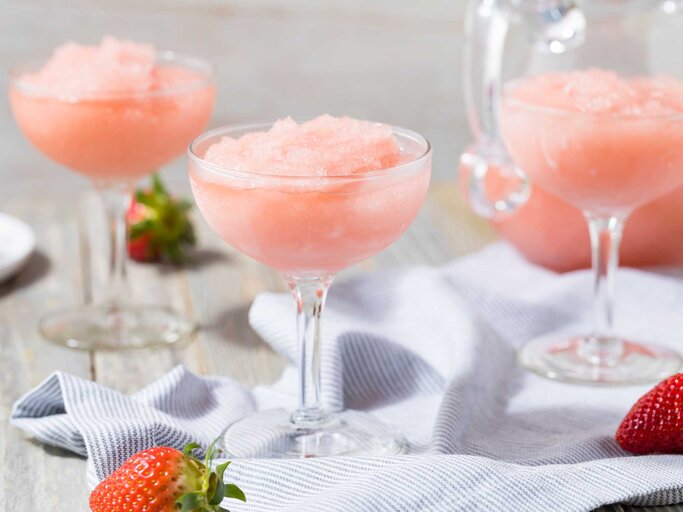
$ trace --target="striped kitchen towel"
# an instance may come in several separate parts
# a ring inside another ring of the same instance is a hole
[[[250,503],[229,503],[232,511],[382,511],[581,511],[616,502],[652,505],[683,502],[683,456],[627,456],[612,439],[622,415],[649,387],[595,388],[553,382],[525,372],[516,364],[515,347],[537,335],[549,332],[576,332],[586,328],[590,301],[590,274],[584,271],[558,275],[528,264],[505,245],[499,244],[440,268],[415,267],[366,275],[333,285],[324,319],[323,388],[327,407],[367,410],[405,435],[412,452],[399,456],[375,458],[356,457],[296,460],[238,460],[229,468],[229,478],[245,490]],[[131,397],[63,373],[56,373],[16,403],[11,421],[45,443],[60,446],[88,457],[88,478],[92,486],[133,453],[149,446],[162,444],[180,447],[191,439],[207,444],[232,422],[256,410],[295,405],[295,371],[290,364],[277,384],[248,390],[227,378],[199,377],[180,367]],[[673,273],[622,270],[618,278],[618,329],[636,339],[651,340],[677,348],[683,336],[683,281]],[[293,362],[296,352],[291,298],[282,294],[263,294],[257,298],[250,313],[251,324],[274,349]]]

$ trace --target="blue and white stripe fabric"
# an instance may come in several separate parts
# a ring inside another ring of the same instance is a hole
[[[576,333],[586,327],[590,305],[590,274],[584,271],[558,275],[527,264],[508,247],[498,244],[441,268],[418,267],[376,273],[333,284],[324,320],[323,377],[324,399],[330,408],[366,409],[401,432],[410,443],[411,454],[380,458],[357,457],[297,460],[237,460],[226,475],[245,490],[249,504],[229,503],[232,511],[342,511],[346,512],[387,511],[585,511],[614,502],[649,505],[683,502],[683,456],[629,456],[612,440],[621,417],[649,387],[597,388],[552,382],[523,371],[516,363],[515,347],[537,335],[550,332]],[[138,450],[160,444],[178,447],[191,440],[207,444],[230,423],[256,410],[295,405],[295,371],[290,365],[276,385],[247,390],[228,378],[198,377],[180,366],[138,394],[126,396],[67,374],[56,373],[16,403],[11,421],[45,443],[60,446],[88,457],[88,479],[92,486]],[[633,339],[651,340],[680,349],[683,342],[683,280],[674,273],[623,270],[618,277],[617,325]],[[282,294],[263,294],[256,299],[249,316],[256,331],[276,350],[293,362],[296,354],[292,299]]]

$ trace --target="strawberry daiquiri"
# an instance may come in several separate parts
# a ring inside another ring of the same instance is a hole
[[[423,202],[429,182],[429,170],[427,166],[406,176],[411,161],[420,156],[408,146],[400,148],[389,126],[360,121],[323,116],[300,125],[290,119],[276,122],[268,132],[248,133],[237,139],[224,137],[207,148],[203,158],[211,167],[191,163],[190,178],[196,201],[206,220],[221,237],[242,252],[288,275],[303,276],[332,274],[377,253],[392,243],[408,228]],[[241,175],[241,179],[208,169],[215,167],[228,169]],[[367,175],[391,168],[397,169],[383,176],[367,179]]]
[[[406,231],[418,212],[428,189],[431,167],[431,148],[424,138],[411,131],[387,125],[325,115],[303,123],[288,119],[261,125],[227,127],[208,132],[194,141],[190,148],[190,183],[200,211],[219,236],[238,250],[279,271],[284,277],[297,304],[299,360],[299,405],[291,414],[283,409],[259,413],[231,425],[223,436],[223,447],[230,457],[299,457],[398,453],[404,446],[391,429],[364,413],[352,410],[330,415],[320,401],[320,319],[329,285],[335,273],[379,252],[395,241]],[[245,446],[246,437],[254,442]]]
[[[119,41],[106,36],[99,46],[83,46],[70,42],[58,48],[44,65],[16,71],[10,90],[10,101],[15,118],[24,135],[49,158],[91,178],[139,178],[157,169],[183,152],[187,145],[206,125],[211,114],[215,92],[209,69],[197,61],[159,57],[151,45]]]
[[[592,242],[595,283],[594,329],[590,335],[559,342],[551,336],[535,340],[522,347],[519,358],[525,366],[546,376],[570,381],[610,384],[643,382],[672,375],[680,366],[681,358],[674,351],[655,345],[645,345],[622,340],[613,334],[613,276],[618,264],[618,251],[624,223],[633,210],[673,191],[683,183],[683,81],[663,75],[626,78],[610,71],[590,69],[581,71],[542,74],[514,81],[505,86],[500,109],[500,125],[506,147],[515,163],[528,176],[535,187],[555,196],[583,212],[588,222]]]
[[[130,304],[125,278],[126,231],[124,218],[135,182],[181,154],[193,138],[201,132],[210,118],[215,92],[211,66],[199,60],[181,57],[171,52],[158,52],[150,45],[104,37],[98,45],[65,44],[56,49],[48,59],[39,63],[20,66],[12,72],[9,87],[10,104],[17,123],[27,139],[49,158],[91,179],[102,198],[107,212],[111,235],[110,276],[105,297],[98,304],[66,309],[48,314],[41,320],[40,330],[47,339],[74,348],[111,350],[164,345],[186,339],[193,326],[182,317],[164,307]]]
[[[683,183],[683,94],[683,81],[663,76],[648,78],[623,79],[614,73],[595,69],[568,73],[546,74],[507,85],[501,111],[501,125],[506,146],[514,160],[529,176],[533,183],[581,209],[596,214],[613,214],[628,213],[635,208],[675,189]]]

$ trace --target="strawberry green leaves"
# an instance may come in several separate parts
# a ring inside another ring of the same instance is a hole
[[[234,484],[224,484],[224,473],[232,461],[227,461],[216,466],[213,472],[209,469],[220,450],[216,448],[216,440],[207,448],[205,459],[202,464],[193,454],[194,450],[202,448],[196,443],[190,443],[184,447],[182,454],[201,465],[203,470],[202,489],[185,494],[179,497],[176,504],[181,512],[228,512],[230,511],[220,506],[225,498],[235,499],[246,502],[246,497],[242,490]]]
[[[226,490],[225,497],[239,500],[246,503],[246,497],[244,493],[240,488],[233,484],[226,484]]]
[[[152,177],[152,184],[151,189],[137,190],[126,216],[129,231],[128,246],[128,251],[131,258],[138,261],[149,262],[159,261],[165,259],[175,263],[180,263],[185,260],[184,249],[196,244],[196,240],[193,227],[187,215],[192,206],[190,202],[175,198],[169,194],[159,176],[155,173]]]
[[[193,454],[192,452],[197,449],[199,449],[202,447],[197,443],[193,442],[186,445],[185,445],[182,451],[183,455],[192,459],[198,462],[200,462]]]
[[[188,493],[180,497],[176,502],[181,512],[186,512],[203,511],[212,510],[205,507],[206,503],[206,497],[202,492],[198,491],[196,492]]]

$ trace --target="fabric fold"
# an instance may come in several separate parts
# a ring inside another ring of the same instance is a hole
[[[591,275],[587,270],[559,275],[528,264],[506,245],[496,244],[441,268],[415,267],[379,272],[333,283],[323,321],[322,377],[324,402],[331,411],[348,408],[368,411],[402,433],[409,442],[410,453],[392,458],[336,458],[313,460],[237,460],[231,466],[229,476],[247,492],[249,504],[229,504],[233,511],[452,511],[459,510],[582,511],[617,502],[653,505],[683,502],[682,457],[676,456],[629,457],[612,439],[617,425],[629,408],[651,386],[589,387],[550,381],[524,371],[516,362],[516,347],[542,333],[575,334],[588,329]],[[56,445],[87,456],[91,486],[136,451],[158,443],[179,447],[191,439],[207,444],[233,422],[255,411],[295,406],[296,372],[291,364],[296,354],[294,307],[289,295],[268,293],[258,296],[250,312],[250,323],[267,343],[290,362],[278,383],[249,391],[227,378],[198,377],[181,366],[134,395],[127,396],[63,373],[56,373],[16,403],[11,421],[45,443]],[[617,279],[617,330],[632,337],[680,348],[683,329],[683,280],[675,273],[622,269]]]

